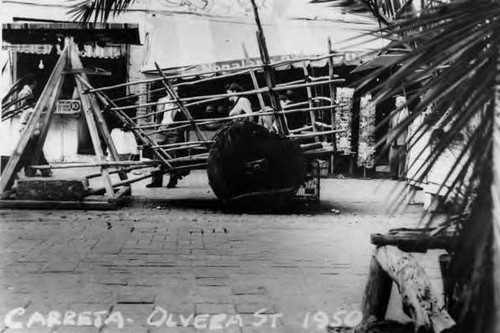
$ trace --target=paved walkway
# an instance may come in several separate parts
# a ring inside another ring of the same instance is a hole
[[[177,189],[144,189],[142,184],[135,185],[133,193],[143,198],[131,207],[109,212],[75,211],[0,211],[0,237],[2,252],[0,263],[0,315],[3,332],[199,332],[211,330],[222,332],[325,332],[326,324],[355,324],[359,319],[359,308],[367,275],[372,247],[369,242],[369,233],[382,232],[394,227],[415,226],[420,217],[421,207],[411,205],[405,212],[389,215],[386,211],[386,197],[393,192],[395,182],[345,179],[326,179],[322,181],[322,203],[319,207],[297,203],[288,214],[250,214],[225,210],[212,195],[203,173],[195,173],[180,183]],[[419,256],[436,286],[440,290],[437,251]],[[397,306],[391,306],[391,316],[402,316]],[[330,211],[334,207],[340,209],[340,215]]]

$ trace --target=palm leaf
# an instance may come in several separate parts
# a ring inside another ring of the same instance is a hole
[[[90,23],[105,22],[112,16],[116,16],[131,6],[136,0],[69,0],[73,2],[73,8],[68,12],[74,20],[84,24]]]

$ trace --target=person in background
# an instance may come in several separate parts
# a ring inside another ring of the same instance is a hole
[[[36,87],[37,85],[37,81],[32,77],[28,77],[30,78],[27,78],[23,87],[19,92],[17,98],[19,101],[18,107],[23,107],[28,105],[32,103],[34,99],[34,96],[33,91]]]
[[[133,133],[128,126],[122,125],[121,127],[117,127],[112,130],[110,135],[112,140],[115,145],[120,161],[129,161],[138,160],[139,155],[137,142]],[[108,153],[109,156],[109,150]]]
[[[162,119],[160,123],[161,125],[158,130],[164,132],[156,133],[156,139],[155,137],[156,144],[161,145],[185,142],[185,134],[183,130],[169,130],[169,127],[174,127],[175,119],[180,117],[181,113],[175,102],[173,97],[168,94],[159,98],[157,108],[157,112],[164,110]],[[173,170],[170,174],[169,182],[166,187],[168,188],[172,188],[176,187],[179,180],[189,173],[189,170],[185,171],[177,171]],[[153,175],[151,183],[145,186],[149,188],[156,187],[163,187],[163,172],[160,172]],[[168,154],[174,158],[182,156],[182,152],[178,151],[174,151]],[[177,93],[177,88],[173,88],[176,95]]]
[[[229,113],[229,116],[233,116],[245,114],[252,114],[252,107],[250,102],[248,98],[241,96],[237,96],[233,94],[243,92],[243,88],[236,83],[231,83],[226,89],[228,94],[230,95],[229,99],[233,106]],[[242,118],[242,120],[247,120],[246,118]]]
[[[391,179],[401,179],[405,177],[406,169],[405,171],[406,163],[406,147],[408,132],[407,127],[403,130],[397,127],[410,115],[406,106],[406,98],[403,96],[397,96],[396,99],[395,104],[397,112],[394,113],[391,119],[388,139],[391,145],[389,153],[389,158],[391,170]],[[391,135],[390,131],[396,131]],[[396,132],[400,132],[397,135]]]
[[[39,153],[38,161],[33,160],[39,139],[41,134],[40,123],[37,123],[31,136],[27,143],[22,159],[24,167],[24,172],[26,177],[32,177],[36,176],[37,171],[29,166],[36,162],[46,166],[48,164],[42,148]],[[18,95],[18,99],[20,99],[20,107],[25,107],[33,103],[34,99],[33,91],[37,85],[37,81],[33,78],[29,78],[21,90]],[[34,107],[29,107],[24,110],[20,118],[20,133],[23,133],[27,127],[34,112]],[[44,177],[50,177],[52,174],[51,170],[47,169],[45,170],[41,170],[41,175]]]

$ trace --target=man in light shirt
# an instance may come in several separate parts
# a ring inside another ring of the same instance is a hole
[[[167,130],[171,127],[175,127],[175,118],[180,115],[180,111],[175,102],[173,97],[168,94],[158,99],[157,112],[164,111],[161,115],[162,115],[161,125],[158,130],[163,132],[156,133],[155,137],[156,144],[161,145],[176,143],[185,141],[183,129],[177,130]],[[179,180],[184,176],[187,175],[188,171],[171,171],[170,176],[169,183],[167,184],[167,188],[175,188]],[[162,187],[163,183],[163,173],[160,172],[152,176],[152,182],[145,186],[149,188],[156,187]],[[169,154],[174,158],[183,155],[179,152],[175,151],[170,153]],[[177,88],[173,88],[176,95],[177,93]]]
[[[234,104],[230,112],[229,111],[229,116],[235,116],[244,114],[248,114],[252,113],[252,107],[250,102],[247,97],[233,95],[237,93],[243,92],[243,88],[236,83],[231,83],[227,88],[227,93],[231,95],[228,100]],[[240,119],[243,120],[249,120],[251,119],[245,118]]]
[[[398,180],[405,178],[406,168],[406,143],[408,131],[406,128],[397,135],[389,133],[388,139],[391,144],[389,154],[389,158],[391,170],[391,179]],[[392,116],[390,126],[390,131],[399,131],[398,126],[406,120],[409,115],[408,109],[405,105],[407,99],[403,96],[396,96],[395,106],[398,111]]]

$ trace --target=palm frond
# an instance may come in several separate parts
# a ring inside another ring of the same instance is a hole
[[[77,21],[83,24],[101,22],[105,22],[112,16],[116,16],[131,6],[136,1],[134,0],[71,0],[74,4],[72,9],[67,13],[72,16],[73,20]]]

